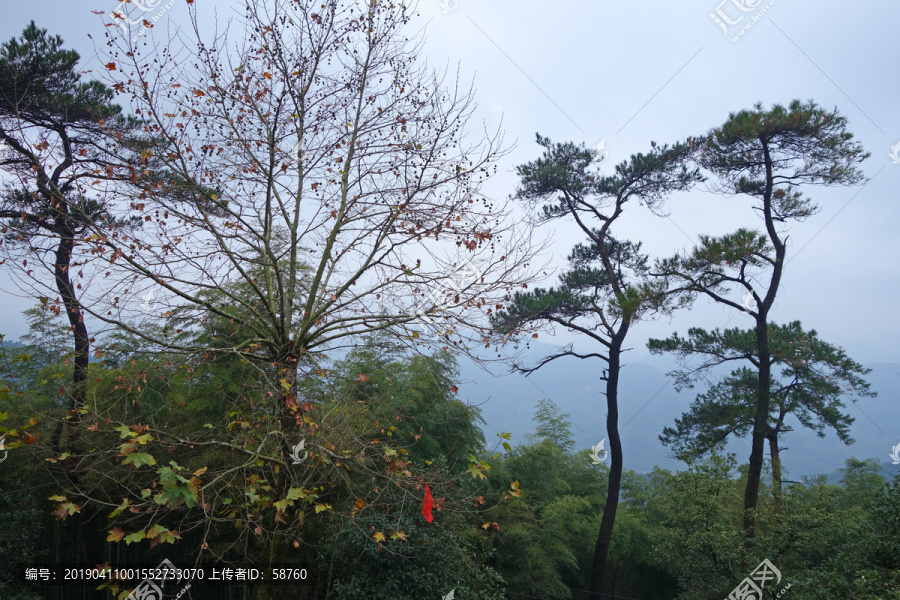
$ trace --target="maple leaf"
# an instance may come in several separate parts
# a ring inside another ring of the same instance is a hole
[[[376,532],[373,536],[374,539],[379,542],[383,542],[387,540],[386,539],[385,535],[381,532]]]
[[[117,527],[109,531],[109,535],[106,540],[107,541],[120,542],[126,533],[121,529],[121,528]]]
[[[131,543],[138,542],[146,538],[146,531],[140,531],[129,535],[124,538],[127,546],[131,544]]]
[[[107,69],[112,70],[116,70],[116,64],[115,62],[111,62],[105,65]]]
[[[510,486],[512,491],[510,492],[513,496],[517,497],[521,497],[520,485],[518,481],[519,480],[515,480]]]
[[[88,426],[88,430],[93,432],[97,431],[98,427],[98,424],[95,422]]]
[[[365,382],[369,381],[369,378],[364,374],[359,374],[357,381],[360,382]]]

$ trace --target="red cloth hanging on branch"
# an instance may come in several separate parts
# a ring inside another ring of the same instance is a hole
[[[423,516],[429,523],[433,521],[433,517],[432,512],[433,503],[432,494],[429,487],[426,482],[422,507],[421,511]]]

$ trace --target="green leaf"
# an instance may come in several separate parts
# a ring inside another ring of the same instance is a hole
[[[118,427],[114,428],[115,430],[120,432],[121,439],[128,437],[135,437],[137,434],[131,431],[128,427],[123,425]]]
[[[310,496],[308,492],[300,488],[290,487],[287,495],[286,499],[291,501],[296,500],[301,498],[309,500]]]
[[[127,545],[133,542],[138,542],[146,538],[146,531],[140,531],[128,535],[124,538]]]
[[[127,455],[123,461],[123,464],[132,464],[136,467],[139,468],[144,465],[150,464],[151,465],[156,464],[155,458],[151,455],[147,453],[132,453]]]
[[[142,445],[146,444],[146,443],[154,440],[154,437],[149,433],[147,433],[142,435],[135,438],[132,443],[136,442]]]
[[[109,516],[110,519],[114,518],[120,514],[129,506],[131,502],[126,498],[120,506],[112,512]],[[144,490],[149,491],[150,490]]]

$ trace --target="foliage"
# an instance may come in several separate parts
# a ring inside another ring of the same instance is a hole
[[[820,339],[815,331],[805,331],[798,320],[784,326],[769,323],[768,334],[770,354],[769,363],[774,369],[770,378],[770,413],[767,433],[776,436],[793,430],[785,419],[792,417],[824,438],[826,428],[832,428],[843,442],[850,444],[849,428],[854,419],[843,412],[845,399],[875,396],[862,376],[871,371],[848,357],[845,351]],[[729,436],[746,437],[753,429],[759,380],[757,372],[747,367],[740,367],[721,379],[710,384],[706,392],[697,396],[690,409],[677,420],[674,428],[666,427],[660,438],[663,443],[673,448],[677,457],[685,459],[702,455],[723,444]],[[648,346],[652,353],[674,352],[682,365],[699,356],[700,363],[671,373],[678,389],[695,386],[717,364],[745,362],[757,368],[760,360],[754,331],[736,329],[707,331],[692,327],[685,339],[676,334],[665,340],[650,339]]]

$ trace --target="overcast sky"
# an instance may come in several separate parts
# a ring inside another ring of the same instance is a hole
[[[802,224],[790,224],[789,261],[772,317],[780,323],[797,319],[862,362],[899,362],[897,304],[900,288],[895,263],[900,255],[897,198],[900,164],[892,164],[891,147],[900,141],[900,80],[896,73],[896,26],[900,21],[900,3],[884,0],[853,4],[833,0],[805,3],[776,0],[683,0],[679,2],[480,0],[422,0],[409,34],[421,29],[426,37],[425,59],[431,67],[460,69],[463,81],[473,81],[479,106],[474,124],[492,130],[501,124],[515,150],[499,164],[499,173],[484,190],[494,199],[506,199],[516,188],[515,166],[541,155],[534,139],[536,131],[556,141],[584,142],[592,146],[604,139],[609,154],[604,169],[655,142],[671,143],[722,124],[730,112],[753,106],[812,99],[827,108],[837,107],[849,121],[850,129],[873,156],[862,165],[871,182],[858,188],[807,189],[823,210]],[[726,198],[701,189],[667,199],[668,218],[659,218],[636,206],[626,216],[617,234],[640,241],[651,256],[667,256],[693,243],[699,233],[720,235],[741,226],[762,227],[745,198]],[[19,34],[32,18],[82,54],[82,69],[99,69],[90,34],[102,46],[103,17],[91,12],[116,10],[118,3],[104,0],[5,3],[0,29],[2,41]],[[631,333],[632,360],[644,356],[646,339],[691,327],[752,326],[748,316],[701,301],[690,311],[660,322],[642,324]],[[2,271],[0,331],[13,340],[25,332],[20,313],[34,301],[22,298]],[[555,238],[549,258],[558,266],[580,235],[561,222],[539,232]],[[188,22],[186,0],[175,0],[164,16],[171,28]],[[762,10],[763,14],[736,42],[731,39]],[[141,0],[157,13],[167,2]],[[231,2],[214,2],[217,10],[228,13]],[[710,17],[715,14],[727,31]]]

